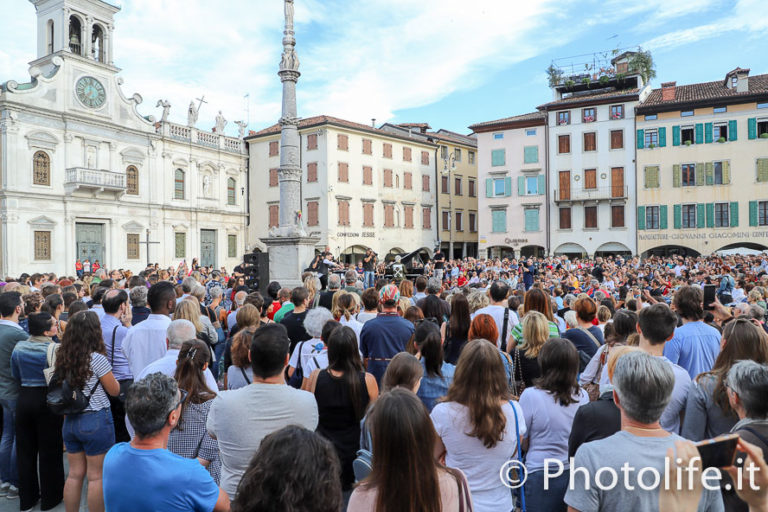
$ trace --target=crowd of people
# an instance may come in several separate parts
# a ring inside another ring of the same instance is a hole
[[[164,270],[152,265],[137,274],[102,268],[68,277],[45,274],[23,275],[0,283],[0,403],[3,417],[0,444],[0,495],[19,499],[20,510],[50,510],[63,501],[67,511],[78,511],[85,482],[88,510],[379,511],[721,511],[768,511],[768,331],[765,300],[768,295],[768,256],[615,258],[447,259],[439,250],[416,279],[377,272],[373,254],[363,267],[344,268],[323,252],[291,288],[272,281],[261,294],[240,274],[195,265]],[[720,487],[647,485],[639,468],[664,473],[691,468],[702,469],[694,443],[736,433],[744,468],[757,468],[751,483],[739,463],[721,468]],[[628,466],[637,469],[610,489],[601,484],[598,474]],[[526,465],[508,472],[512,460]],[[705,290],[717,290],[705,303]]]

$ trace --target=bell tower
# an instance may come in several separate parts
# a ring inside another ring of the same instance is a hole
[[[53,55],[74,55],[113,68],[113,47],[114,15],[121,9],[102,0],[29,0],[35,7],[37,14],[37,61],[44,60]]]

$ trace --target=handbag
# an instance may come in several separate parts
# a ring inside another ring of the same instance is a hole
[[[515,460],[517,460],[521,467],[523,467],[522,454],[521,440],[519,426],[519,420],[517,412],[513,402],[510,401],[515,419],[515,426],[517,445],[516,447]],[[526,507],[524,487],[524,483],[517,489],[519,489],[521,500],[521,505],[520,509],[522,512],[526,512]]]
[[[55,373],[49,383],[46,398],[47,405],[53,414],[62,415],[72,415],[82,413],[88,406],[91,398],[100,383],[100,379],[96,378],[96,384],[91,388],[90,393],[86,396],[81,389],[72,388],[66,379],[59,379]]]
[[[56,356],[59,344],[52,342],[48,344],[46,355],[47,367],[43,371],[44,377],[46,381],[46,385],[49,385],[53,376],[55,372],[55,366]]]
[[[580,360],[579,374],[583,372],[588,364],[591,360],[592,356],[581,350],[578,351]],[[590,331],[581,327],[576,328],[586,334],[595,345],[598,350],[602,346]]]
[[[609,349],[608,345],[605,345],[601,350],[597,372],[590,382],[583,386],[583,388],[588,394],[590,401],[596,401],[599,397],[600,394],[599,383],[604,365],[607,360]]]
[[[120,389],[118,396],[114,398],[123,402],[126,400],[126,396],[128,391],[133,383],[133,379],[127,379],[118,381]],[[114,370],[114,364],[115,342],[116,332],[119,326],[116,326],[113,330],[112,334],[111,347],[111,354],[110,364]]]
[[[364,432],[365,446],[361,447],[356,453],[356,457],[352,464],[356,483],[361,481],[368,477],[372,470],[372,461],[373,457],[372,452],[372,442],[370,433],[365,425],[365,421],[364,419],[362,428]]]
[[[514,390],[518,397],[521,396],[526,387],[523,376],[522,371],[520,349],[515,349],[513,371],[513,380],[514,378],[514,374],[519,374],[519,380],[515,379],[515,390]]]

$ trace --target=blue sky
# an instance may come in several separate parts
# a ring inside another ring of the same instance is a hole
[[[472,123],[528,112],[551,98],[544,71],[553,59],[638,45],[651,50],[658,70],[654,85],[673,80],[680,84],[722,79],[727,71],[738,66],[751,68],[753,74],[768,73],[768,57],[764,35],[768,30],[765,0],[698,0],[676,3],[665,0],[484,0],[472,3],[465,0],[296,0],[297,36],[302,75],[298,91],[300,117],[326,113],[359,122],[429,122],[432,127],[465,132]],[[138,108],[144,115],[161,113],[154,106],[161,97],[172,102],[171,120],[183,122],[189,100],[204,93],[209,102],[201,109],[199,127],[210,128],[219,109],[229,121],[247,118],[245,94],[249,94],[250,129],[261,129],[280,118],[280,83],[276,74],[281,49],[283,2],[279,0],[125,0],[113,2],[123,8],[116,16],[115,62],[122,70],[124,94],[141,93],[145,102]],[[35,58],[35,9],[27,0],[0,0],[0,81],[27,78],[27,63]],[[236,131],[232,122],[226,131]]]

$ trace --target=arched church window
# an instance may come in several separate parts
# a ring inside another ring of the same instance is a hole
[[[82,30],[82,26],[80,20],[75,16],[71,16],[69,24],[69,47],[71,52],[78,55],[82,55],[82,42],[81,38]]]
[[[33,184],[40,185],[50,186],[50,157],[43,151],[37,151],[33,157]]]
[[[102,28],[98,25],[94,25],[92,29],[92,33],[91,40],[92,42],[91,47],[92,57],[95,61],[104,63],[104,33]]]
[[[185,199],[185,172],[181,169],[176,169],[175,173],[174,188],[174,199]]]
[[[227,205],[236,205],[236,182],[234,178],[229,178],[227,181]]]
[[[51,55],[54,51],[55,32],[54,27],[54,20],[49,20],[47,24],[47,53]]]
[[[127,194],[134,195],[139,195],[139,176],[138,169],[134,166],[129,166],[126,170],[126,190]]]

